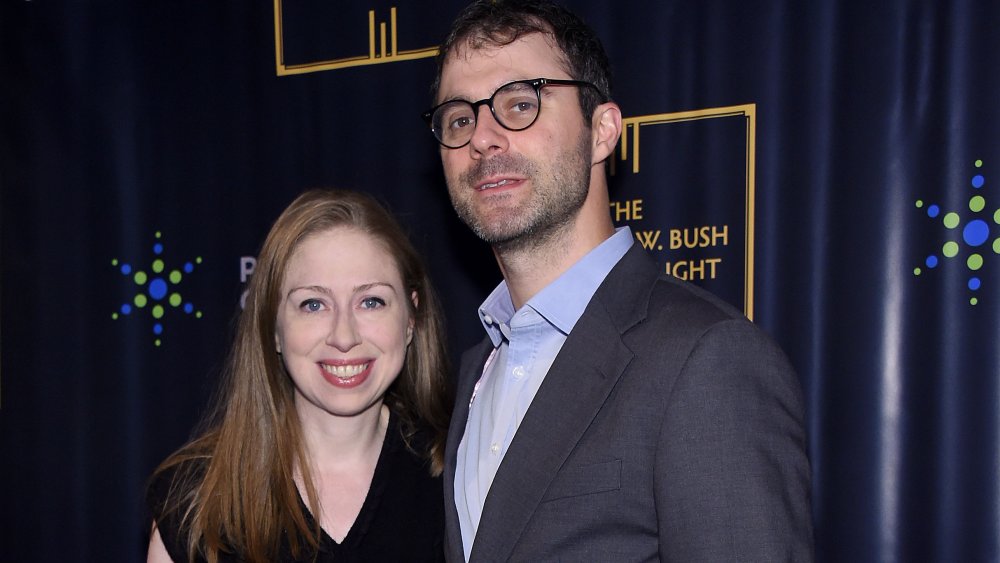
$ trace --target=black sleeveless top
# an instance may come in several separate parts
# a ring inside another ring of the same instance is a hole
[[[444,507],[442,479],[429,477],[428,463],[405,446],[395,414],[390,414],[389,424],[368,494],[354,523],[343,541],[338,543],[322,531],[319,555],[314,560],[310,552],[300,560],[292,559],[285,541],[278,562],[313,561],[318,563],[337,562],[443,562]],[[179,515],[164,516],[161,511],[174,474],[172,470],[161,474],[150,485],[147,500],[167,551],[175,563],[188,562],[186,543],[178,528]],[[233,563],[243,561],[237,556],[220,552],[220,562]],[[310,526],[314,524],[311,514],[300,499]],[[415,445],[423,446],[418,436]],[[194,563],[204,562],[199,556]]]

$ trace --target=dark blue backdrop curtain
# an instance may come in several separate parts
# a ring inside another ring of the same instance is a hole
[[[463,2],[372,1],[351,6],[317,1],[130,2],[11,0],[0,6],[0,545],[3,561],[130,561],[143,559],[150,524],[142,502],[144,482],[154,466],[189,437],[214,388],[245,284],[247,265],[279,210],[306,187],[335,186],[371,191],[397,213],[424,254],[448,313],[449,343],[455,355],[482,336],[473,311],[500,277],[488,250],[455,219],[445,193],[436,146],[417,116],[428,106],[434,60],[423,57],[278,75],[275,6],[282,7],[285,68],[369,53],[369,37],[379,54],[382,21],[401,52],[435,47]],[[818,561],[995,561],[1000,559],[1000,340],[1000,78],[1000,3],[994,1],[662,2],[579,0],[567,3],[599,30],[616,70],[616,97],[626,117],[752,104],[755,113],[753,274],[754,319],[780,342],[801,375],[807,406]],[[672,145],[648,137],[640,176],[618,160],[612,188],[645,195],[648,225],[664,229],[690,214],[693,224],[710,224],[732,198],[690,177],[679,183],[670,167],[682,159],[704,178],[716,178],[727,150],[710,134]],[[139,283],[137,270],[161,281],[179,299],[159,316],[137,302],[152,295],[152,283]]]

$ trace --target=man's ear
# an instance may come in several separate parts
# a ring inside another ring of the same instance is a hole
[[[606,102],[595,109],[592,121],[593,140],[592,155],[592,164],[597,164],[606,160],[615,150],[622,131],[622,118],[620,108],[613,102]]]

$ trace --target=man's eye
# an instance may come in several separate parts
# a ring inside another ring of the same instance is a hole
[[[531,112],[535,111],[536,106],[536,102],[533,100],[526,100],[513,103],[508,111],[518,113]]]
[[[455,119],[451,122],[450,129],[459,129],[464,128],[470,125],[472,121],[470,117],[460,117]]]
[[[385,306],[385,302],[383,299],[376,297],[365,297],[361,303],[361,307],[367,309],[373,309]]]

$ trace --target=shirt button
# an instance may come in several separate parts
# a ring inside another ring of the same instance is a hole
[[[492,325],[494,322],[493,318],[488,314],[484,314],[483,319],[484,322],[488,325]]]
[[[521,366],[516,366],[512,371],[514,378],[520,380],[525,374],[525,369]]]
[[[491,453],[496,454],[499,452],[499,444],[495,443],[491,444],[490,449]]]

